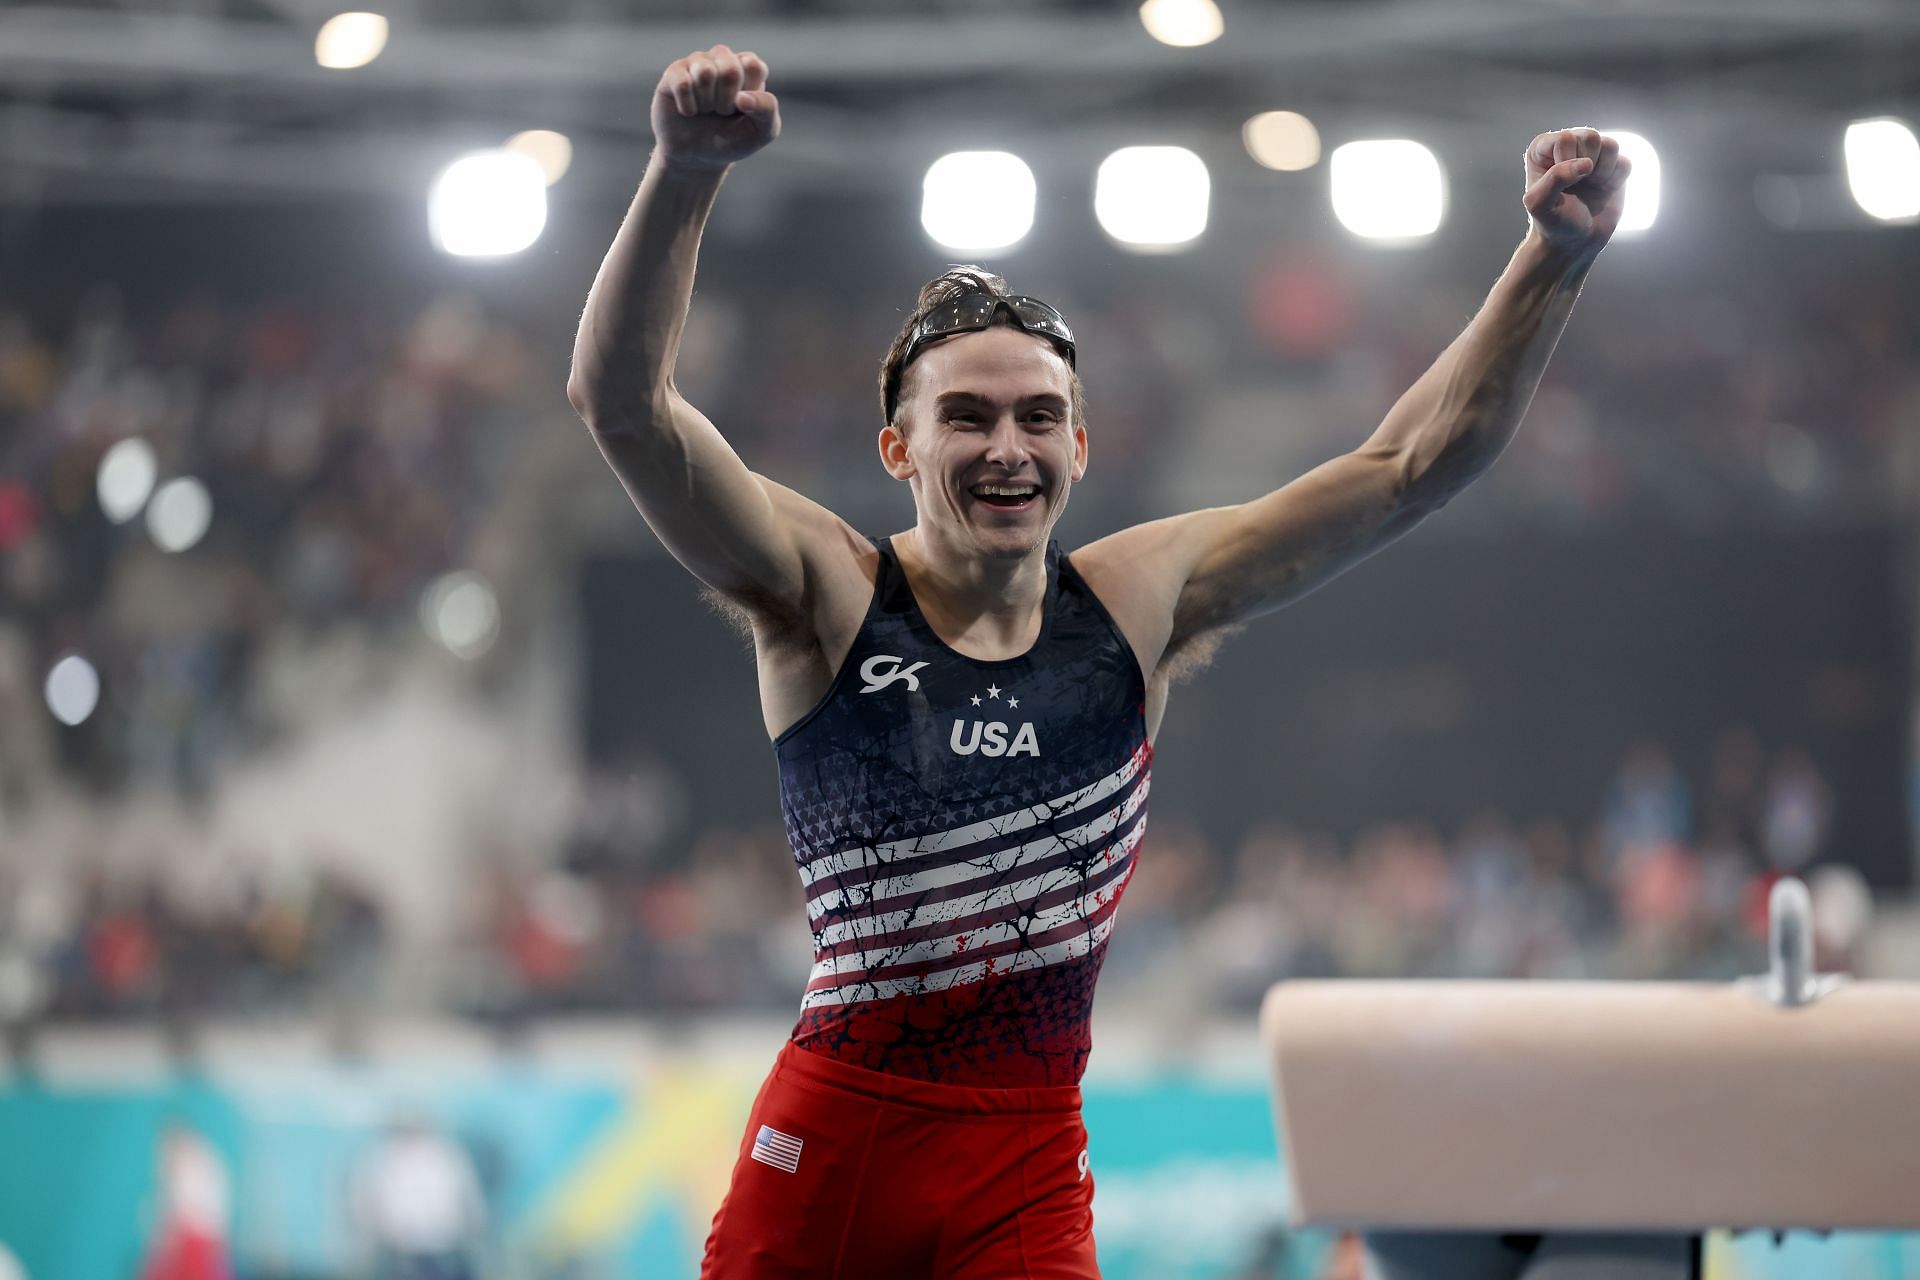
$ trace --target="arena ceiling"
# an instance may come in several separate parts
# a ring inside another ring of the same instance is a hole
[[[1393,131],[1500,155],[1538,129],[1585,121],[1684,137],[1754,170],[1838,167],[1838,128],[1862,114],[1920,115],[1920,4],[1899,0],[1223,0],[1227,36],[1199,49],[1167,48],[1146,37],[1131,0],[427,0],[378,7],[394,21],[386,53],[356,72],[325,71],[312,60],[313,32],[346,1],[212,0],[178,4],[62,0],[59,4],[0,4],[0,202],[38,204],[253,198],[272,200],[414,192],[451,154],[532,126],[562,129],[576,142],[577,174],[589,182],[631,184],[647,149],[646,96],[666,60],[721,39],[760,52],[772,65],[788,131],[762,168],[768,179],[790,184],[859,183],[920,166],[946,146],[1019,143],[1031,152],[1143,140],[1236,139],[1239,121],[1254,111],[1284,106],[1312,115],[1331,140]]]

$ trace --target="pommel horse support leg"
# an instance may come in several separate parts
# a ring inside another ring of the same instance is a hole
[[[1811,974],[1804,885],[1783,880],[1773,895],[1773,973],[1732,983],[1357,981],[1284,982],[1269,990],[1260,1017],[1298,1225],[1353,1227],[1380,1234],[1375,1264],[1389,1277],[1521,1276],[1529,1280],[1689,1276],[1697,1246],[1673,1257],[1579,1261],[1582,1237],[1595,1247],[1693,1241],[1710,1228],[1920,1230],[1920,983],[1854,982]],[[1423,1264],[1420,1238],[1469,1250],[1504,1247],[1474,1270],[1449,1270],[1438,1247]]]

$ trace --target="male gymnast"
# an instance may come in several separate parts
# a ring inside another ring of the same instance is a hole
[[[1152,746],[1175,670],[1232,628],[1291,602],[1403,535],[1487,470],[1514,435],[1588,270],[1618,224],[1629,167],[1615,141],[1587,128],[1541,133],[1525,150],[1527,233],[1476,317],[1359,446],[1256,500],[1143,523],[1065,554],[1049,536],[1090,461],[1074,335],[1060,311],[977,269],[952,269],[925,286],[881,367],[879,461],[914,497],[914,527],[871,539],[805,496],[750,470],[673,380],[703,226],[727,171],[779,137],[781,119],[763,58],[718,45],[671,62],[652,96],[653,158],[587,298],[574,353],[568,397],[653,532],[676,558],[750,625],[787,830],[805,892],[816,957],[795,1028],[754,1102],[729,1190],[707,1239],[703,1277],[1096,1277],[1090,1173],[1077,1084],[1087,1063],[1093,987],[1144,830]]]

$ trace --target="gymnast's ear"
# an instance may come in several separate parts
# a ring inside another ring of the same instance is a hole
[[[908,450],[903,425],[889,424],[880,429],[877,443],[883,465],[890,475],[897,480],[908,480],[916,471]]]

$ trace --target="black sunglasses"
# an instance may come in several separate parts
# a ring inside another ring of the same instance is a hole
[[[1077,368],[1073,333],[1056,307],[1026,295],[1002,296],[984,292],[970,292],[945,302],[928,313],[916,324],[903,356],[888,381],[886,411],[889,424],[895,417],[900,382],[904,369],[924,346],[943,337],[989,328],[999,310],[1005,307],[1014,323],[1027,332],[1052,340],[1071,368]]]

